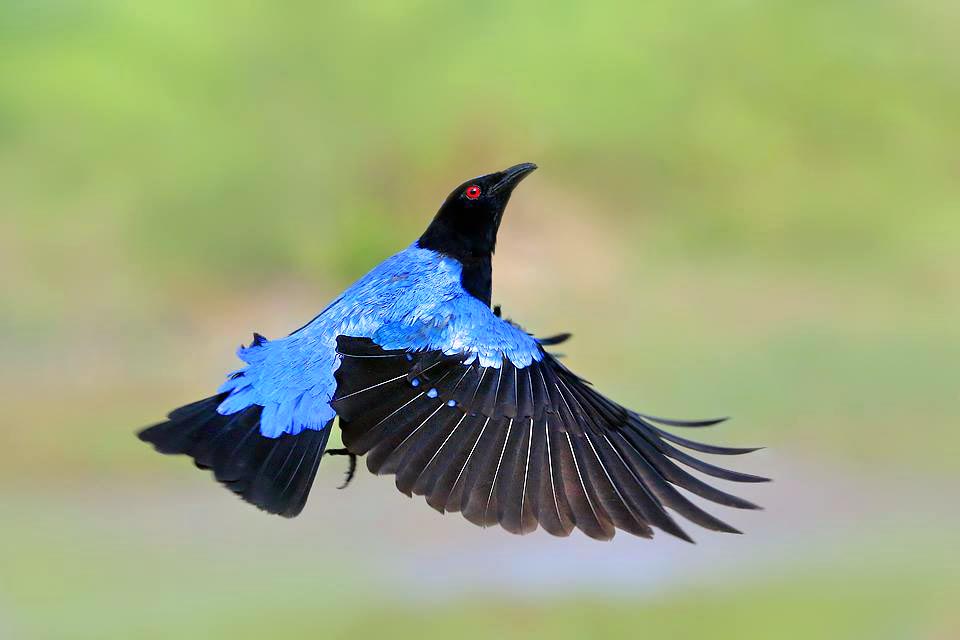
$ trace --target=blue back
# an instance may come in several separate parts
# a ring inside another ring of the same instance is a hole
[[[220,390],[231,394],[219,407],[220,414],[229,415],[253,405],[262,405],[261,432],[267,437],[298,433],[304,429],[323,429],[336,414],[329,404],[336,387],[334,374],[340,363],[335,340],[340,335],[370,338],[385,349],[405,349],[411,351],[441,350],[448,354],[465,353],[485,366],[500,367],[505,356],[518,368],[542,359],[542,350],[535,338],[493,314],[488,306],[462,289],[460,262],[415,244],[382,262],[338,297],[311,322],[288,337],[239,348],[238,355],[248,366],[231,374]]]

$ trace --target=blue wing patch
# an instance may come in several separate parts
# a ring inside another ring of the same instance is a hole
[[[284,433],[296,434],[305,429],[322,430],[336,414],[330,404],[336,388],[334,374],[341,362],[335,346],[338,335],[369,338],[386,349],[404,349],[408,351],[441,351],[446,354],[467,354],[469,362],[477,361],[482,366],[500,366],[504,357],[520,369],[542,359],[544,353],[536,339],[514,325],[496,316],[486,305],[462,289],[460,262],[414,245],[384,261],[345,292],[307,325],[285,338],[269,341],[258,335],[249,347],[240,347],[238,355],[248,366],[231,374],[219,391],[230,394],[217,409],[222,415],[230,415],[253,405],[262,405],[261,434],[275,438]]]

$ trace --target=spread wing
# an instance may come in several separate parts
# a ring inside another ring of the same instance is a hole
[[[715,488],[684,470],[684,466],[714,477],[739,482],[758,482],[768,480],[710,465],[672,445],[709,454],[734,455],[755,450],[712,446],[677,436],[655,425],[706,427],[722,420],[693,422],[669,421],[633,412],[608,399],[541,348],[530,364],[518,368],[507,357],[498,362],[438,350],[413,352],[402,349],[384,349],[370,339],[340,336],[337,342],[341,363],[336,373],[337,388],[332,404],[339,416],[345,447],[354,454],[366,455],[367,467],[375,474],[394,474],[399,491],[425,496],[428,503],[440,512],[460,512],[471,522],[484,527],[498,524],[512,533],[528,533],[540,526],[553,535],[566,536],[576,527],[594,539],[611,539],[618,528],[649,539],[653,526],[690,542],[667,509],[707,529],[737,533],[735,529],[698,507],[678,491],[678,486],[713,502],[740,509],[755,509],[756,505]]]

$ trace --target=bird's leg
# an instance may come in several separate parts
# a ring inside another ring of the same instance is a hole
[[[337,488],[341,489],[346,488],[350,483],[354,477],[357,464],[357,455],[350,452],[345,448],[339,449],[329,449],[324,453],[327,455],[344,455],[349,456],[349,465],[344,483]]]

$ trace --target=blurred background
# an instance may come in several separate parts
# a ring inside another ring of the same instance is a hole
[[[5,411],[0,436],[0,639],[345,637],[960,638],[960,475],[960,180],[960,5],[951,0],[646,2],[634,3],[383,2],[370,3],[3,0],[0,9],[0,376]],[[363,470],[348,491],[337,491],[346,461],[326,459],[305,513],[293,522],[267,517],[230,496],[185,459],[159,457],[132,435],[171,408],[209,394],[237,363],[232,351],[254,331],[276,338],[298,327],[368,268],[416,239],[448,191],[463,179],[525,160],[542,168],[516,192],[503,226],[495,264],[495,301],[533,332],[573,331],[568,364],[620,401],[654,414],[691,418],[730,414],[736,419],[703,436],[713,442],[769,447],[731,464],[777,481],[741,489],[766,512],[713,511],[747,533],[730,537],[689,528],[699,544],[618,536],[612,543],[477,530],[457,516],[442,516]]]

